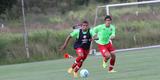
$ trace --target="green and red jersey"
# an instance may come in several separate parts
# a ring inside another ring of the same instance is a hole
[[[75,30],[71,33],[70,34],[71,37],[76,38],[76,40],[74,44],[74,49],[81,48],[86,49],[84,50],[88,50],[90,47],[92,36],[96,35],[95,34],[93,30],[92,29],[88,29],[88,30],[84,32],[82,29],[78,29],[76,30]]]
[[[70,33],[70,36],[77,39],[79,38],[80,29],[75,29],[74,31]],[[91,35],[92,36],[96,35],[95,34],[93,30],[94,29],[88,29],[91,31],[89,31]],[[87,34],[87,32],[82,32],[83,34]]]
[[[97,34],[98,40],[96,40],[96,43],[103,45],[108,44],[110,40],[111,35],[112,36],[115,36],[115,26],[111,24],[110,24],[109,28],[108,26],[107,28],[105,24],[100,24],[102,25],[99,25],[94,28],[94,32]]]

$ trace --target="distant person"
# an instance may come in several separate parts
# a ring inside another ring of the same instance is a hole
[[[81,28],[81,24],[77,24],[73,26],[73,29],[80,29]]]
[[[103,68],[106,68],[107,66],[107,61],[110,60],[110,63],[108,72],[116,72],[113,68],[115,64],[116,55],[115,54],[115,49],[112,44],[111,40],[115,38],[115,26],[111,24],[112,20],[111,16],[107,15],[108,16],[105,16],[104,20],[104,24],[101,24],[95,27],[94,28],[94,32],[96,33],[99,40],[94,41],[98,44],[98,47],[101,54],[103,57]]]
[[[78,56],[77,57],[75,61],[72,65],[71,68],[68,69],[68,73],[72,73],[73,72],[75,78],[78,77],[78,71],[81,67],[84,61],[87,57],[89,53],[90,45],[92,40],[92,36],[94,36],[94,31],[91,31],[93,30],[89,28],[89,23],[87,21],[83,21],[80,29],[76,29],[72,32],[70,34],[66,39],[64,43],[60,48],[61,51],[65,49],[68,44],[68,42],[69,42],[71,38],[75,38],[76,40],[74,44],[74,49],[75,49]]]

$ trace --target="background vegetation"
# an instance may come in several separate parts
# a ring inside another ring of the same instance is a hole
[[[97,5],[102,5],[112,3],[129,2],[138,1],[136,0],[80,0],[42,0],[25,0],[25,9],[27,26],[29,46],[30,58],[26,58],[26,54],[24,46],[23,29],[22,21],[21,4],[21,0],[0,0],[0,24],[4,24],[4,27],[0,26],[0,64],[9,64],[26,62],[53,59],[57,59],[62,58],[64,53],[69,53],[72,55],[76,55],[72,47],[73,39],[70,43],[67,48],[64,52],[59,52],[58,49],[63,43],[68,34],[72,31],[72,26],[79,23],[83,20],[87,20],[90,22],[90,26],[93,27],[93,25],[95,14],[95,9]],[[124,48],[139,47],[151,45],[156,45],[160,43],[160,29],[159,25],[160,15],[160,8],[158,3],[157,7],[152,9],[147,7],[140,7],[140,13],[136,14],[137,8],[133,7],[120,8],[111,9],[111,13],[113,16],[113,22],[116,26],[117,30],[116,37],[117,38],[113,41],[116,48],[119,49]],[[103,23],[103,16],[105,15],[104,10],[99,10],[98,20],[97,24]],[[96,44],[94,44],[94,48],[96,48]]]

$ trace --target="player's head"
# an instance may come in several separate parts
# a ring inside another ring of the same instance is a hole
[[[81,28],[83,31],[87,31],[89,27],[89,25],[88,21],[83,21],[81,27]]]
[[[106,26],[110,26],[112,20],[111,16],[107,15],[106,15],[104,19]]]

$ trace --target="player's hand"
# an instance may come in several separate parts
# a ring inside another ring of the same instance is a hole
[[[65,53],[64,56],[65,59],[72,58],[74,57],[70,55],[71,54]]]
[[[96,34],[92,37],[91,41],[98,40],[99,38],[98,39],[97,34]]]
[[[89,40],[91,41],[98,40],[98,38],[93,38],[91,39]]]
[[[92,40],[99,40],[99,38],[95,38]]]

